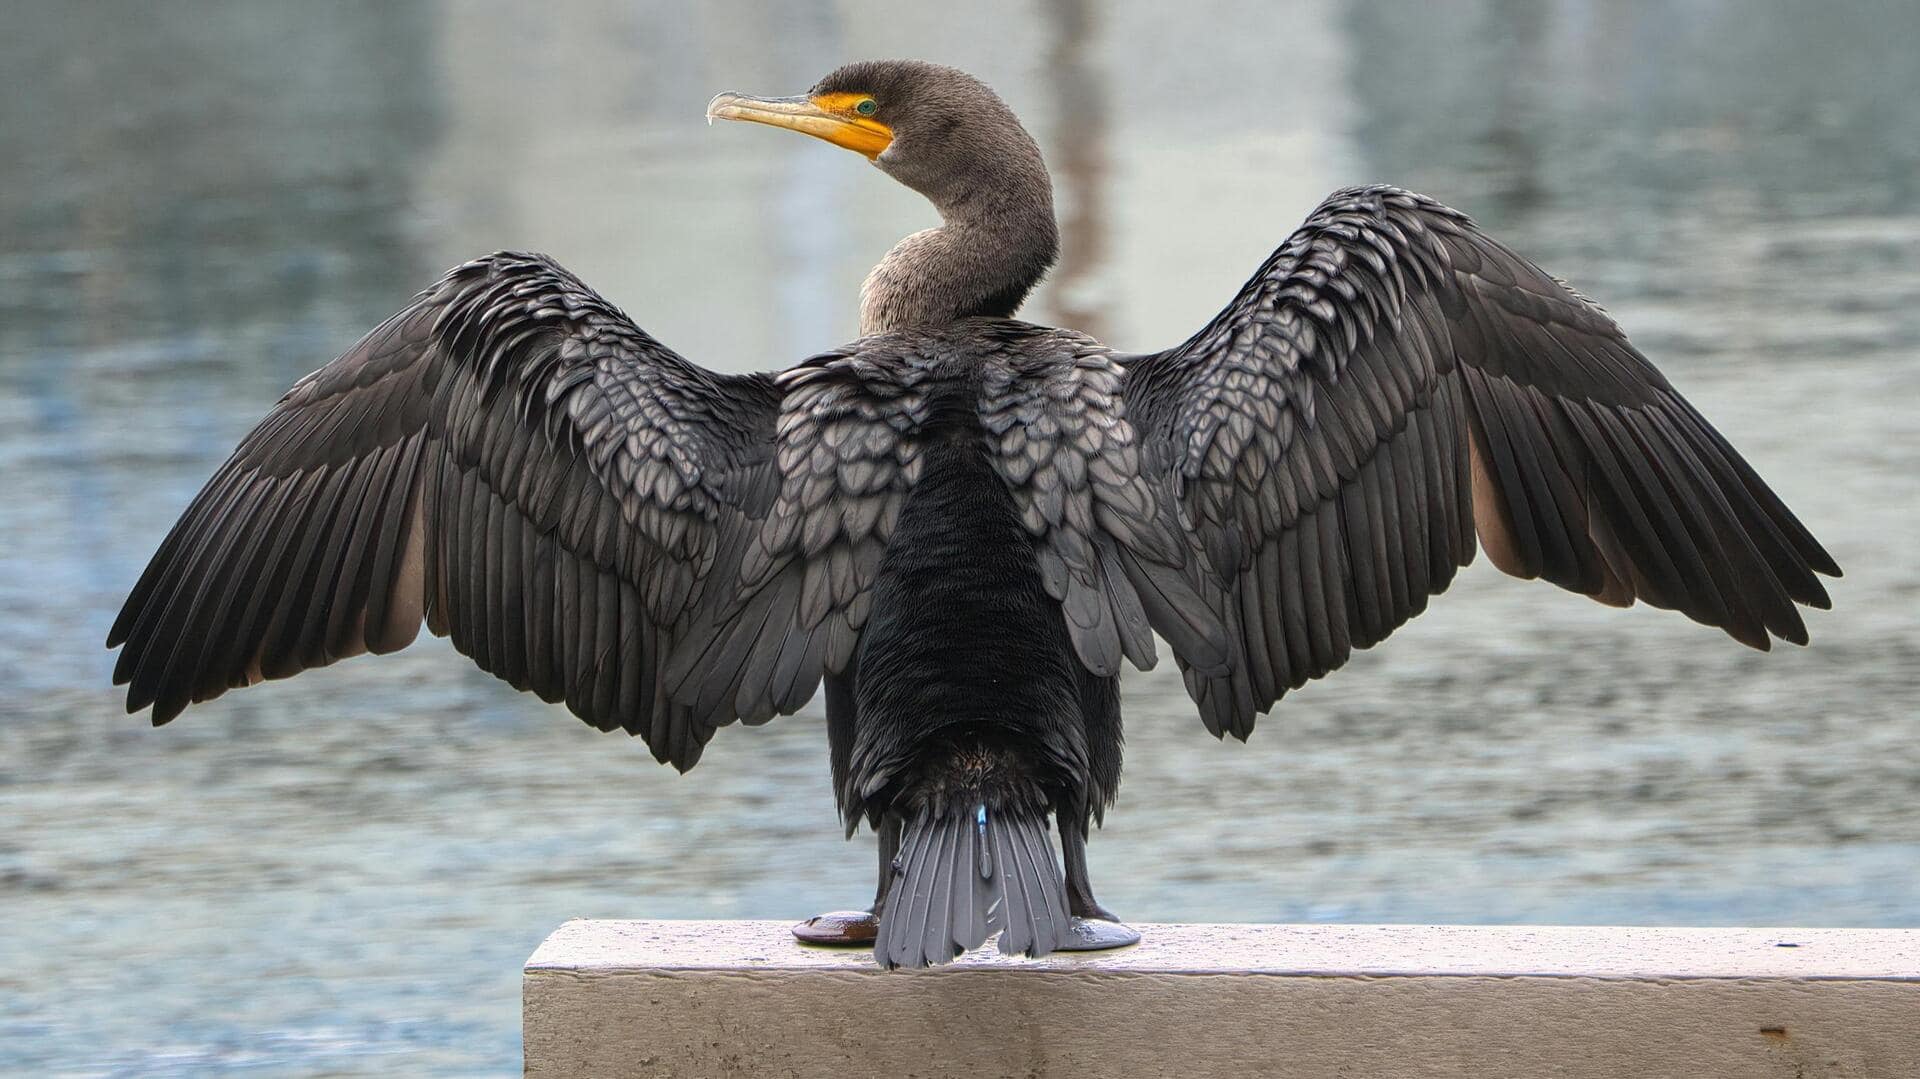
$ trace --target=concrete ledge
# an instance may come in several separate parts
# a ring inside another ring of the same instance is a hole
[[[983,950],[931,972],[882,972],[866,953],[802,948],[783,922],[573,921],[557,929],[527,961],[523,994],[526,1067],[529,1076],[1074,1076],[1433,1076],[1920,1077],[1920,930],[1207,925],[1143,924],[1144,942],[1129,950],[1026,961]]]

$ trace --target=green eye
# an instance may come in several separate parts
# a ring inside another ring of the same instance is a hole
[[[873,116],[877,110],[877,104],[871,97],[860,101],[855,107],[855,111],[862,116]]]

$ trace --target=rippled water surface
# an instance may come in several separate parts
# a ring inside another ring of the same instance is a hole
[[[0,1059],[6,1071],[108,1075],[513,1073],[518,1067],[518,964],[567,916],[796,917],[871,894],[872,845],[838,838],[818,709],[754,730],[727,730],[687,777],[474,670],[440,641],[231,695],[158,732],[121,712],[100,642],[123,593],[186,500],[289,382],[339,351],[451,263],[502,246],[549,250],[688,357],[727,370],[782,366],[854,334],[857,283],[886,247],[932,214],[851,154],[768,130],[701,123],[703,101],[719,88],[790,94],[848,57],[924,54],[979,71],[1024,115],[1052,161],[1067,229],[1066,260],[1026,314],[1086,328],[1127,349],[1171,344],[1205,321],[1323,194],[1346,183],[1389,179],[1453,203],[1602,302],[1787,498],[1847,569],[1807,648],[1759,655],[1661,611],[1612,611],[1475,566],[1422,620],[1284,704],[1245,746],[1207,739],[1170,669],[1127,679],[1128,778],[1091,858],[1107,904],[1137,919],[1879,925],[1920,924],[1920,556],[1920,371],[1919,8],[1909,5],[1486,3],[1465,6],[1198,3],[988,5],[961,16],[855,3],[688,7],[610,2],[574,5],[35,5],[0,37]]]

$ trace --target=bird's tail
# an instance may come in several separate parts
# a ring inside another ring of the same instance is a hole
[[[949,962],[963,951],[980,946],[992,932],[1000,932],[999,951],[1041,957],[1065,943],[1070,927],[1062,872],[1051,843],[1044,811],[1021,807],[1001,808],[955,800],[941,809],[923,808],[906,828],[883,909],[875,943],[875,960],[885,967],[921,967]]]

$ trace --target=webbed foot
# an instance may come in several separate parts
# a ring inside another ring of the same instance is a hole
[[[1070,952],[1097,951],[1120,948],[1138,943],[1142,939],[1139,932],[1111,917],[1097,918],[1076,916],[1072,918],[1067,939],[1058,946],[1057,950]]]
[[[791,932],[801,942],[813,945],[843,947],[871,947],[876,940],[879,923],[878,915],[871,911],[833,911],[813,917],[792,927]]]

